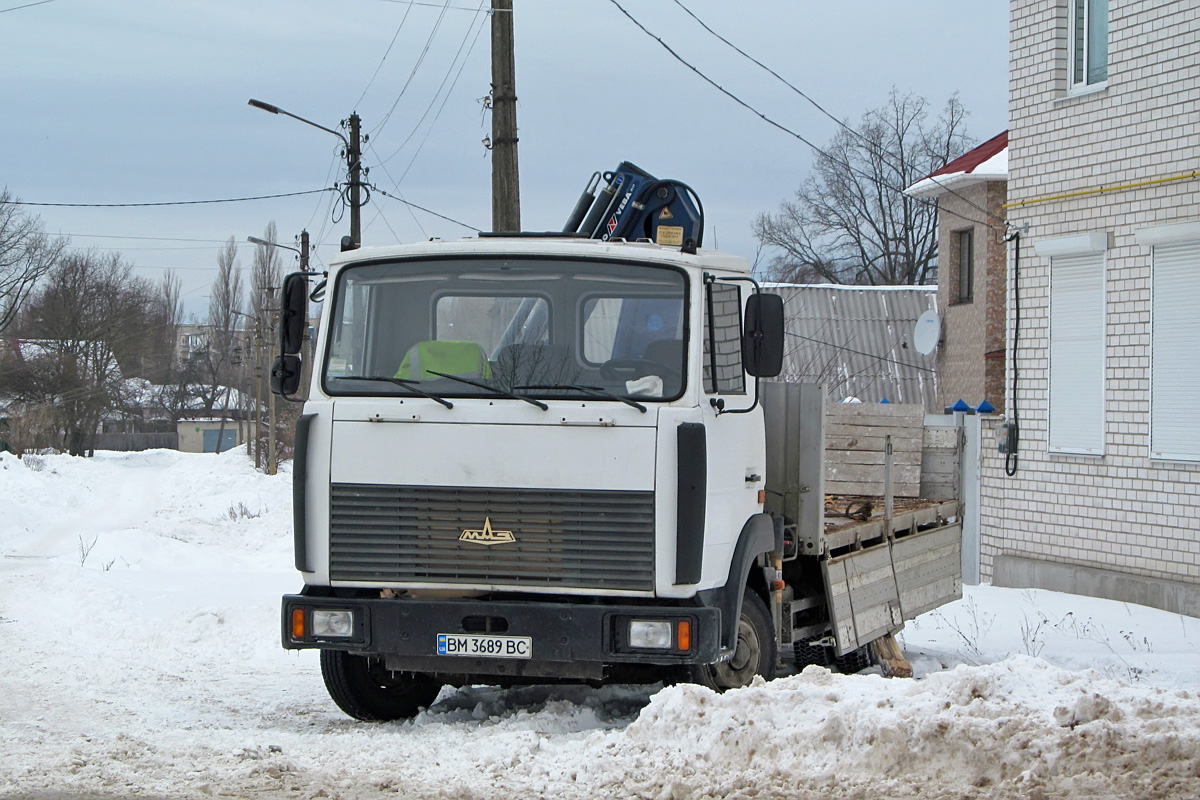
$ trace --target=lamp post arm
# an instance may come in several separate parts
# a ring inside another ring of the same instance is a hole
[[[277,247],[290,250],[302,255],[303,255],[302,251],[298,248],[276,242],[271,242],[261,238],[252,236],[247,236],[247,241],[257,245],[272,247]]]
[[[282,109],[277,106],[253,99],[249,99],[248,104],[273,114],[281,114],[292,118],[319,129],[330,133],[336,136],[342,140],[346,147],[350,148],[350,142],[343,134],[338,131],[331,129]]]

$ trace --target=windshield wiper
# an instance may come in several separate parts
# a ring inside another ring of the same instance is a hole
[[[576,390],[594,396],[622,402],[637,409],[642,413],[646,413],[647,409],[644,405],[633,400],[596,387],[573,384],[552,384],[550,385],[523,385],[514,388],[530,390]]]
[[[450,401],[425,390],[416,385],[420,381],[384,376],[340,376],[341,380],[355,380],[381,382],[386,382],[409,389],[416,394],[435,401],[449,409],[454,407]]]
[[[545,411],[550,410],[548,405],[530,397],[512,392],[478,381],[459,376],[439,372],[432,370],[424,370],[428,373],[484,389],[500,396],[521,400],[536,406]]]

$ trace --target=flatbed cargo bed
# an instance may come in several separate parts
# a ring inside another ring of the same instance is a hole
[[[899,404],[866,407],[862,404],[826,406],[824,388],[810,384],[764,384],[762,397],[767,429],[767,509],[794,523],[796,556],[816,559],[824,586],[824,605],[837,656],[843,656],[901,628],[904,622],[961,596],[962,507],[957,497],[961,448],[958,430],[927,426],[923,407]]]
[[[827,551],[838,552],[848,548],[855,549],[881,542],[889,532],[895,539],[915,533],[922,529],[939,525],[959,516],[959,504],[957,500],[922,498],[894,498],[890,525],[886,516],[886,499],[881,496],[861,496],[828,496],[825,501],[824,530]]]

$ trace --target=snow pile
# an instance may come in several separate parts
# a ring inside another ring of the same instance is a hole
[[[315,652],[289,653],[279,646],[279,596],[300,586],[291,558],[290,475],[259,475],[240,451],[216,456],[155,451],[84,458],[0,456],[0,637],[6,657],[0,676],[0,797],[17,798],[59,792],[91,796],[338,798],[512,797],[693,799],[732,798],[1192,798],[1200,796],[1200,621],[1149,609],[1049,593],[969,587],[967,599],[910,623],[904,640],[923,679],[888,681],[876,675],[840,676],[819,668],[719,696],[701,687],[552,687],[446,689],[434,706],[407,723],[368,726],[343,716],[324,693]]]
[[[1185,793],[1154,795],[1176,785],[1193,793],[1200,785],[1200,701],[1192,693],[1151,691],[1125,686],[1093,673],[1068,672],[1031,657],[1018,656],[984,667],[962,667],[918,681],[889,681],[877,676],[837,676],[819,667],[720,698],[698,687],[679,687],[660,693],[627,730],[626,748],[660,746],[682,786],[722,782],[726,796],[765,782],[783,792],[863,783],[924,797],[955,796],[972,787],[986,791],[986,796],[1023,796],[1039,788],[1073,797],[1189,796]]]

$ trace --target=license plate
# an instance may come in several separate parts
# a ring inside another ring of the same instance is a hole
[[[510,636],[467,634],[444,634],[437,634],[437,654],[441,656],[476,656],[496,658],[530,659],[532,652],[532,638],[523,636]]]

